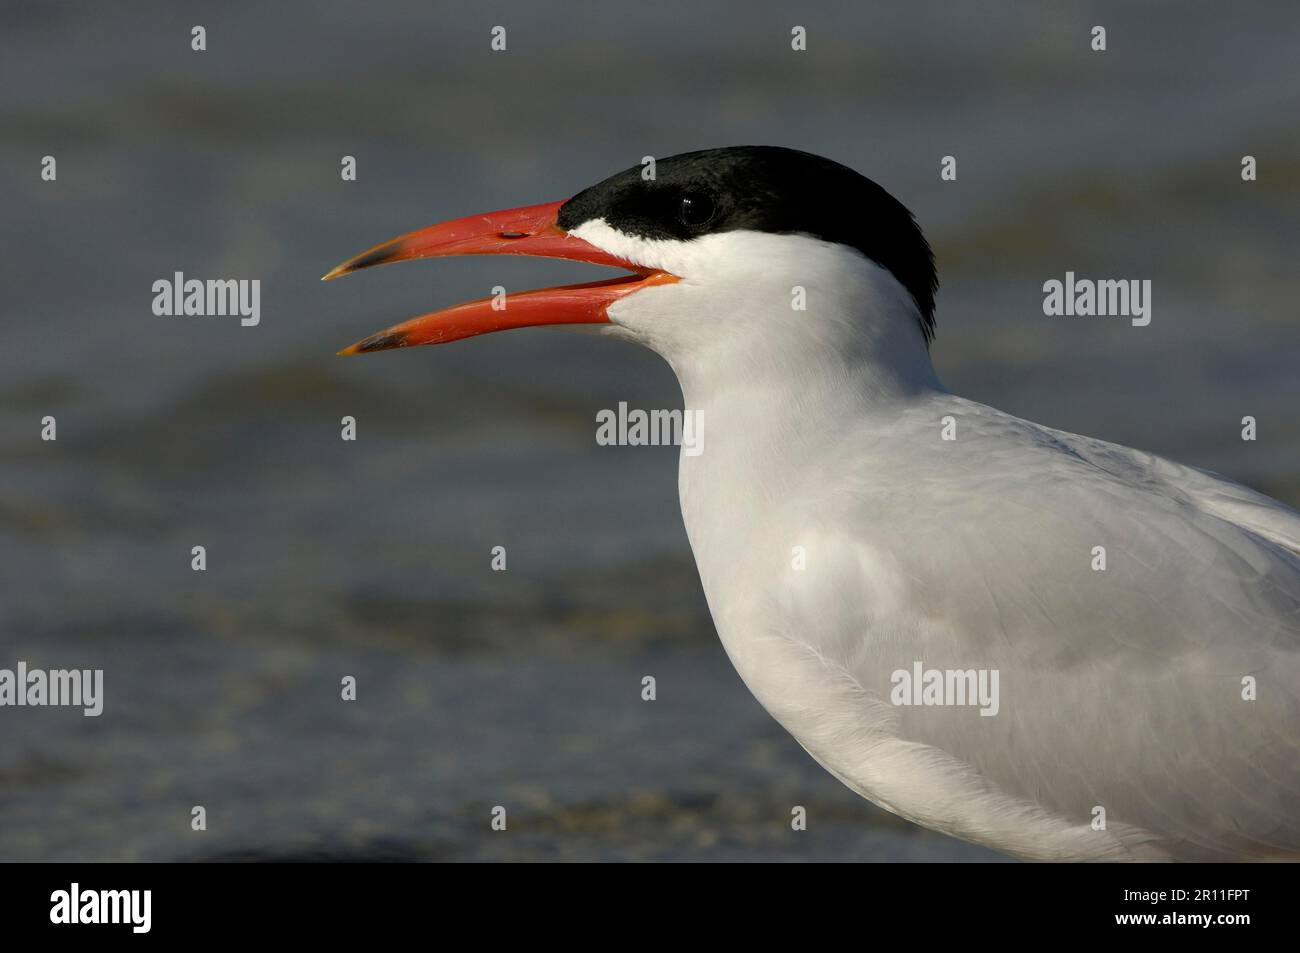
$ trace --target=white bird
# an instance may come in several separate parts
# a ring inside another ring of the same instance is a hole
[[[1111,443],[1050,429],[949,393],[936,378],[929,355],[937,280],[930,248],[908,211],[876,183],[830,160],[787,149],[737,146],[660,159],[652,181],[636,166],[560,202],[472,217],[416,231],[356,257],[325,277],[404,258],[509,252],[582,260],[631,269],[624,279],[510,295],[501,311],[488,298],[418,318],[354,345],[343,354],[446,341],[513,326],[584,323],[658,351],[677,373],[687,409],[708,423],[701,454],[681,456],[679,487],[683,517],[718,634],[739,674],[762,705],[833,775],[871,802],[925,827],[1031,860],[1300,860],[1300,514],[1272,499],[1210,473]]]

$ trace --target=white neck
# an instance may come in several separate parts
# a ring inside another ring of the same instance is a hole
[[[653,348],[671,364],[683,389],[687,411],[695,412],[702,453],[682,456],[680,485],[687,528],[703,568],[701,521],[734,519],[751,526],[761,522],[749,508],[763,505],[814,474],[818,462],[836,446],[847,428],[874,421],[886,426],[894,415],[889,407],[942,389],[931,364],[915,301],[892,274],[852,248],[803,236],[740,231],[711,234],[686,243],[629,237],[595,219],[573,233],[627,260],[674,274],[682,280],[638,291],[611,306],[606,331]]]
[[[703,576],[736,553],[737,535],[763,523],[763,518],[784,499],[798,498],[801,484],[825,479],[825,467],[833,467],[835,450],[851,431],[889,426],[900,406],[944,390],[931,363],[914,302],[893,277],[870,262],[854,262],[863,280],[840,285],[842,293],[828,295],[826,286],[810,292],[808,312],[794,312],[786,304],[732,318],[745,332],[678,347],[666,339],[657,342],[682,386],[686,409],[695,414],[701,453],[681,456],[679,483],[683,516]]]
[[[857,406],[862,409],[942,389],[931,362],[911,296],[889,275],[870,263],[863,264],[877,273],[849,294],[821,304],[817,311],[796,312],[788,308],[765,309],[760,318],[754,311],[736,320],[744,332],[677,347],[677,341],[661,342],[669,346],[656,348],[671,364],[683,389],[687,407],[732,407],[748,416],[772,422],[788,417],[803,430],[822,430],[809,415]]]

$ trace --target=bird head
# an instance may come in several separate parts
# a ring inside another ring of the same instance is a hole
[[[381,244],[334,268],[324,281],[368,267],[407,259],[482,254],[517,254],[575,260],[625,269],[629,274],[609,280],[514,293],[501,299],[485,298],[414,318],[356,343],[339,353],[353,354],[450,341],[499,330],[542,325],[599,325],[604,331],[648,345],[668,357],[781,340],[786,333],[825,336],[852,319],[863,298],[902,318],[876,331],[903,336],[923,351],[933,335],[936,276],[931,250],[909,211],[875,182],[831,160],[786,148],[745,146],[691,152],[628,168],[562,201],[477,215],[427,227]]]

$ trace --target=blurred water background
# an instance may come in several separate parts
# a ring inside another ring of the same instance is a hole
[[[105,668],[105,711],[0,708],[0,860],[361,859],[985,860],[995,855],[910,827],[844,790],[760,709],[727,663],[708,616],[678,512],[674,449],[597,447],[594,418],[601,407],[680,407],[673,375],[653,354],[605,340],[539,329],[345,361],[334,350],[398,320],[504,286],[518,289],[608,274],[579,264],[504,258],[412,263],[321,285],[324,270],[379,240],[447,217],[562,198],[642,157],[743,142],[786,145],[828,155],[875,178],[913,209],[935,247],[941,272],[935,363],[949,388],[1046,424],[1146,448],[1300,502],[1300,329],[1294,304],[1300,294],[1300,6],[1279,4],[435,3],[7,4],[0,33],[0,237],[0,666]],[[1043,317],[1041,285],[1064,274],[1153,280],[1153,322]],[[262,279],[262,322],[153,316],[151,284],[173,275]],[[1091,25],[1107,26],[1108,52],[1089,51]],[[509,831],[488,830],[492,806],[508,806]],[[1258,156],[1259,181],[1241,182],[1242,155]],[[958,157],[958,181],[939,181],[942,155]],[[489,29],[507,27],[508,52],[489,51]],[[341,416],[357,417],[359,441],[339,440]],[[808,52],[790,51],[792,25],[808,28]],[[807,833],[789,830],[794,804],[809,809]],[[339,701],[342,676],[357,676],[358,701]],[[42,416],[57,417],[58,442],[39,440]],[[508,548],[508,572],[489,571],[494,545]],[[341,156],[357,157],[358,181],[340,181]],[[207,807],[208,831],[190,831],[191,806]],[[644,674],[657,676],[658,701],[639,700]],[[1245,414],[1259,419],[1258,442],[1239,439]],[[207,27],[207,52],[190,51],[192,25]],[[190,571],[193,545],[207,547],[208,571]],[[57,182],[39,179],[45,154],[57,157]]]

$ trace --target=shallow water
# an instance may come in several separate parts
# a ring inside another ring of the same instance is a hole
[[[320,273],[378,240],[446,217],[563,197],[642,156],[746,141],[794,146],[834,157],[878,179],[914,210],[935,247],[942,273],[936,363],[949,388],[1044,423],[1158,451],[1300,503],[1299,327],[1300,167],[1298,10],[1291,4],[1253,6],[1251,16],[1186,4],[1100,5],[1074,13],[1030,7],[827,4],[795,20],[777,4],[586,7],[582,22],[524,3],[456,7],[225,3],[218,7],[30,5],[10,10],[0,42],[0,172],[4,178],[0,408],[0,666],[105,668],[106,712],[0,708],[0,859],[992,859],[994,855],[909,826],[853,796],[808,758],[747,694],[713,634],[679,517],[672,449],[596,447],[593,418],[601,407],[679,407],[672,374],[653,354],[581,335],[526,331],[439,348],[340,361],[335,349],[408,316],[486,291],[586,279],[598,270],[559,262],[472,259],[405,265],[322,286]],[[1153,324],[1043,317],[1041,283],[1065,273],[1153,279]],[[150,284],[174,273],[262,279],[262,323],[154,317]],[[1109,52],[1087,52],[1090,24],[1108,25]],[[507,25],[508,53],[488,53],[488,27]],[[809,27],[809,52],[788,50],[791,23]],[[1239,180],[1242,154],[1259,156],[1259,182]],[[208,27],[208,52],[188,49],[194,22]],[[339,181],[340,156],[358,157],[358,181]],[[1238,439],[1243,414],[1259,418],[1259,441]],[[958,181],[938,180],[943,154],[958,156]],[[488,830],[492,806],[508,806],[508,831]],[[489,571],[492,546],[508,547],[508,572]],[[338,439],[343,414],[358,418],[358,442]],[[790,831],[791,806],[808,807],[808,831]],[[339,701],[342,676],[358,678],[358,701]],[[193,804],[208,808],[208,831],[189,830]],[[38,439],[45,414],[58,418],[58,442]],[[44,154],[58,158],[57,183],[37,175]],[[189,570],[194,544],[207,546],[209,570]],[[657,676],[658,701],[640,701],[643,675]]]

